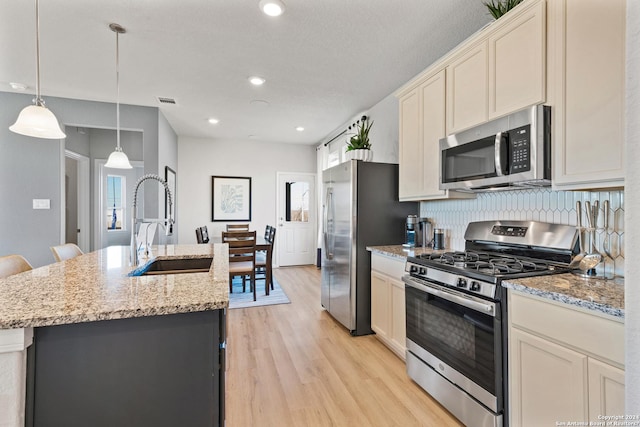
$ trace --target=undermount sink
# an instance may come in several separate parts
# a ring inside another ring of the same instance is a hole
[[[135,269],[128,274],[130,276],[160,275],[191,273],[208,272],[212,262],[212,257],[207,258],[197,258],[175,259],[161,259],[153,260]]]

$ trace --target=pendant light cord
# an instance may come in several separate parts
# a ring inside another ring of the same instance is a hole
[[[39,29],[39,0],[35,0],[36,24],[36,70],[36,105],[44,105],[44,101],[41,99],[40,88],[40,52]]]
[[[120,96],[119,83],[119,33],[120,32],[116,31],[116,73],[117,95],[116,101],[117,109],[116,123],[117,131],[117,148],[119,152],[121,150],[120,143],[120,111],[119,100]]]

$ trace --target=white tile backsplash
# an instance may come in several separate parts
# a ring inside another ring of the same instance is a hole
[[[549,189],[532,189],[530,190],[517,190],[488,193],[478,193],[476,199],[447,200],[422,202],[420,206],[420,216],[430,218],[435,227],[445,229],[445,237],[446,247],[455,250],[464,250],[464,233],[469,222],[488,220],[531,220],[573,225],[577,225],[576,214],[576,201],[580,201],[584,207],[585,200],[592,203],[599,199],[600,209],[596,235],[596,244],[599,251],[603,252],[603,243],[608,239],[609,249],[614,259],[606,261],[604,268],[613,268],[618,275],[624,275],[624,190],[594,192],[584,191],[553,191]],[[608,229],[604,230],[603,200],[610,200],[610,223]],[[586,220],[583,216],[583,225],[586,226]]]

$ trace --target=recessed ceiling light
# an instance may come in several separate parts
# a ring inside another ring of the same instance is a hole
[[[296,131],[301,132],[305,130],[305,128],[301,126],[297,126],[299,127],[296,127]]]
[[[265,83],[266,80],[263,78],[256,76],[251,76],[253,77],[249,77],[249,79],[250,83],[256,86],[259,86]]]
[[[12,89],[17,90],[23,91],[27,89],[28,86],[26,84],[15,82],[10,82],[9,84]]]
[[[208,121],[210,124],[218,124],[219,122],[219,120],[215,118],[209,118]]]
[[[285,5],[279,0],[262,0],[258,3],[260,8],[266,15],[274,17],[279,16],[283,13],[285,9]]]

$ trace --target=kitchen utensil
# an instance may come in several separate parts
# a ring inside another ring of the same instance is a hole
[[[591,250],[587,252],[580,262],[579,269],[585,272],[594,268],[599,264],[602,259],[602,255],[598,252],[595,246],[595,229],[593,221],[593,213],[590,202],[586,200],[585,204],[587,221],[588,223],[588,230],[590,237]]]
[[[606,256],[613,259],[610,249],[608,230],[609,228],[609,201],[606,199],[603,203],[604,215],[603,219],[604,227],[603,246],[603,250]]]
[[[574,256],[570,264],[569,263],[569,268],[574,269],[580,267],[580,264],[586,253],[584,242],[584,230],[582,226],[582,215],[581,202],[577,200],[576,205],[576,215],[578,234],[580,253]]]

